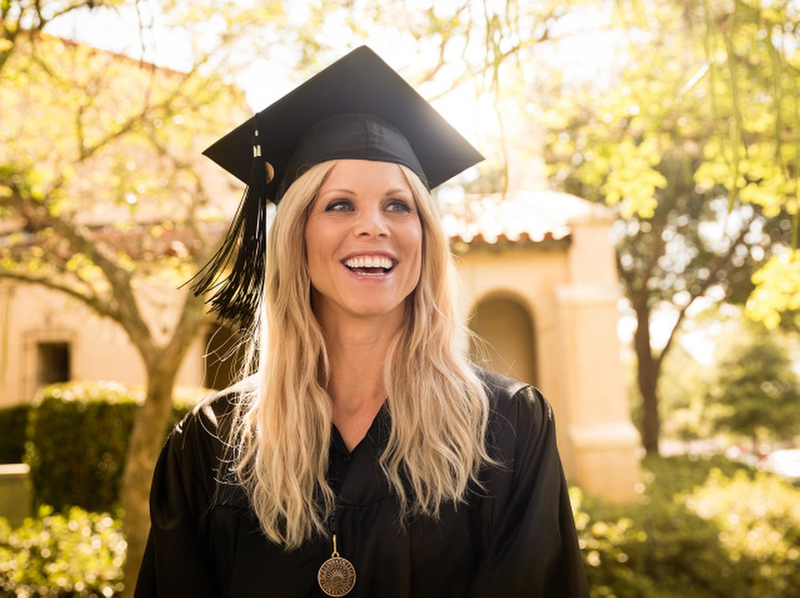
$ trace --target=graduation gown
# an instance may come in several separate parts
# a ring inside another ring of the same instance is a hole
[[[340,555],[356,567],[356,584],[347,597],[500,597],[583,598],[589,596],[561,463],[557,452],[552,409],[536,388],[493,374],[480,372],[492,406],[487,435],[491,452],[503,465],[483,470],[484,490],[471,489],[464,505],[443,504],[440,518],[419,517],[403,527],[399,526],[397,501],[377,462],[391,429],[386,406],[377,415],[364,439],[350,452],[333,426],[327,479],[337,494],[335,525]],[[289,554],[263,536],[242,487],[219,482],[232,394],[224,392],[198,406],[171,432],[156,467],[151,494],[151,530],[135,593],[136,597],[323,597],[316,578],[319,568],[332,554],[330,538],[315,538]]]

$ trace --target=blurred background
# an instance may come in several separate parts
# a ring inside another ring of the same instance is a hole
[[[800,4],[787,0],[450,0],[249,1],[193,0],[0,0],[0,593],[10,596],[130,596],[148,528],[147,495],[154,462],[168,431],[199,399],[234,382],[242,366],[241,332],[216,319],[183,285],[214,253],[241,198],[241,185],[200,155],[210,143],[349,51],[366,43],[398,71],[486,156],[486,160],[434,192],[461,276],[463,316],[482,342],[463,335],[463,347],[479,364],[537,385],[551,401],[593,597],[792,597],[800,586],[800,216],[800,31]]]

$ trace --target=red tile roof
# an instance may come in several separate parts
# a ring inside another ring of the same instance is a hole
[[[440,198],[440,206],[444,228],[453,245],[468,244],[471,248],[483,245],[526,245],[557,241],[569,242],[571,231],[571,223],[587,218],[598,218],[609,219],[612,215],[608,208],[565,193],[541,190],[537,191],[511,191],[503,199],[500,194],[484,195],[468,195],[464,197]]]

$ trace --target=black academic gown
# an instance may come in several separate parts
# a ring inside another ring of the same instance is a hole
[[[556,449],[555,428],[550,406],[536,389],[506,378],[481,372],[492,406],[488,435],[492,452],[505,466],[487,468],[482,475],[484,490],[471,490],[464,505],[444,505],[439,520],[423,517],[399,527],[397,501],[377,463],[390,429],[388,412],[382,408],[364,439],[350,453],[334,426],[329,459],[329,482],[338,495],[335,522],[339,554],[354,565],[358,579],[348,597],[498,597],[583,598],[589,596],[561,463]],[[265,539],[241,487],[220,483],[219,469],[232,395],[224,392],[194,409],[172,432],[157,463],[151,494],[151,529],[135,597],[323,597],[316,578],[320,565],[332,555],[331,539],[314,539],[290,554]]]

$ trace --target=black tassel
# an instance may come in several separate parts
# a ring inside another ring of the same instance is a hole
[[[249,185],[246,189],[229,230],[220,248],[215,255],[192,279],[197,279],[190,287],[196,296],[212,290],[216,291],[213,297],[208,301],[211,305],[210,312],[217,312],[219,316],[244,328],[251,327],[262,298],[265,276],[267,245],[267,213],[268,201],[266,195],[267,176],[265,164],[262,158],[256,130],[254,141],[254,156]],[[231,272],[223,281],[218,279],[230,262],[235,251],[237,255]]]

